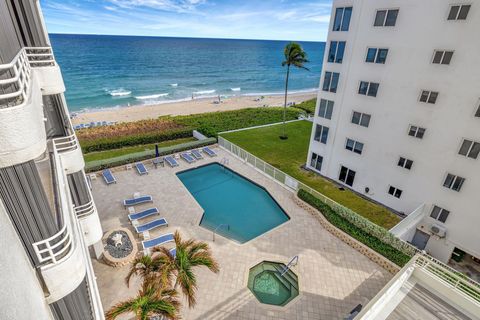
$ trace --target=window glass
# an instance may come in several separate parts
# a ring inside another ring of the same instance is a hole
[[[435,51],[433,62],[433,63],[438,64],[441,62],[443,54],[443,51]]]
[[[411,160],[406,160],[405,167],[406,169],[410,170],[413,164],[413,161]]]
[[[458,12],[459,12],[460,6],[452,6],[451,8],[447,19],[450,20],[456,20]]]
[[[338,83],[339,79],[339,73],[333,73],[332,78],[330,89],[330,92],[334,92],[334,94],[337,90]]]
[[[355,177],[355,173],[356,175],[355,171],[351,170],[348,170],[347,177],[345,183],[350,186],[353,186],[354,179]]]
[[[368,127],[369,125],[371,116],[367,114],[363,114],[361,120],[360,125],[365,126],[363,127]]]
[[[386,10],[378,10],[376,14],[374,25],[375,26],[383,26],[384,24],[386,14]]]
[[[363,150],[364,144],[359,142],[356,142],[355,145],[354,152],[360,154],[361,154]]]
[[[343,59],[345,47],[346,42],[344,41],[340,41],[342,42],[338,42],[338,46],[337,51],[335,62],[340,63],[344,62],[343,61]]]
[[[464,20],[466,19],[471,6],[472,5],[462,5],[457,19],[460,20]]]
[[[474,141],[467,140],[465,139],[462,144],[461,149],[460,147],[459,154],[462,155],[467,156],[468,152],[469,151],[471,146],[473,142]]]
[[[417,132],[416,137],[422,139],[424,135],[425,131],[425,129],[423,128],[418,128]]]
[[[388,52],[388,49],[379,49],[376,63],[380,63],[385,64]]]
[[[342,22],[343,10],[345,8],[336,8],[336,10],[334,22],[333,31],[340,31],[341,23]]]
[[[337,42],[335,41],[331,41],[330,44],[330,48],[328,58],[328,62],[333,62],[335,61],[335,57],[337,49]]]
[[[345,182],[346,180],[348,169],[348,168],[342,166],[340,171],[339,180]]]
[[[357,112],[353,112],[352,119],[352,123],[357,124],[361,123],[360,122],[361,113]]]
[[[430,92],[430,95],[428,99],[428,103],[435,104],[438,96],[438,92]]]
[[[349,139],[347,139],[346,145],[346,149],[347,149],[351,151],[353,151],[355,142],[353,140]]]
[[[367,52],[366,62],[371,62],[372,64],[375,60],[375,58],[377,50],[376,48],[369,48]]]
[[[323,157],[320,156],[314,153],[312,153],[311,166],[312,167],[313,167],[319,171],[321,171],[321,169],[323,161]]]
[[[475,117],[480,117],[480,104],[475,114]]]
[[[349,29],[349,25],[351,17],[352,11],[352,7],[348,7],[344,9],[343,21],[342,22],[341,31],[348,31]]]
[[[368,96],[371,96],[376,97],[378,90],[379,84],[377,83],[370,83],[370,84],[368,92]]]
[[[448,65],[449,64],[450,64],[453,54],[453,51],[445,51],[444,58],[443,56],[442,64]]]
[[[331,78],[331,72],[325,72],[324,80],[323,85],[323,90],[325,91],[329,91],[330,84]]]
[[[327,101],[327,109],[325,114],[325,118],[330,119],[332,118],[334,102],[332,101]]]
[[[460,177],[456,177],[456,179],[454,181],[452,188],[453,190],[460,191],[461,188],[465,179]]]
[[[468,155],[470,158],[477,159],[477,158],[480,153],[480,143],[474,142],[471,150],[470,151],[469,155]]]
[[[428,91],[422,91],[422,93],[420,99],[421,102],[427,102],[429,95],[430,92]]]
[[[327,127],[323,127],[321,138],[321,142],[325,144],[327,143],[328,136],[329,130],[329,128]]]
[[[361,94],[366,95],[367,93],[368,88],[369,84],[368,82],[361,81],[360,84],[358,93]]]
[[[398,15],[398,11],[400,10],[388,10],[387,16],[385,22],[385,26],[395,26],[397,17]]]
[[[447,174],[447,176],[444,182],[444,186],[448,188],[450,188],[453,183],[455,176],[451,174]]]

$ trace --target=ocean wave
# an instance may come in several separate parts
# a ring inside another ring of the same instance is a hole
[[[111,90],[107,90],[107,93],[113,97],[117,97],[128,96],[133,92],[123,89],[123,88],[121,89]]]
[[[199,91],[193,92],[193,94],[198,95],[202,95],[215,93],[217,91],[215,90],[205,90],[203,91]]]
[[[174,83],[169,85],[172,87],[178,87],[178,83]]]
[[[156,99],[162,97],[168,96],[170,94],[166,93],[160,93],[162,94],[157,94],[142,96],[135,96],[135,99],[142,100],[149,100]]]
[[[237,88],[232,88],[229,90],[236,92],[242,91],[241,90],[241,88],[239,87]]]

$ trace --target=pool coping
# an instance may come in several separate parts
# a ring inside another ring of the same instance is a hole
[[[200,218],[197,222],[197,226],[209,231],[214,232],[214,231],[201,225],[201,223],[205,214],[205,210],[191,193],[189,189],[185,186],[178,176],[179,174],[183,173],[204,167],[214,165],[219,165],[228,170],[232,172],[251,183],[264,190],[270,197],[278,206],[286,216],[287,216],[288,220],[249,240],[242,243],[234,239],[227,237],[220,233],[215,233],[215,236],[219,235],[221,237],[232,242],[237,245],[242,246],[263,236],[291,222],[292,218],[290,214],[285,210],[275,198],[268,190],[267,188],[252,180],[248,178],[236,171],[228,167],[217,161],[212,161],[212,162],[200,165],[183,170],[175,172],[175,176],[181,183],[185,189],[195,202],[202,208],[203,212]]]
[[[264,303],[260,302],[250,289],[248,287],[249,271],[254,267],[263,262],[267,262],[280,263],[286,265],[286,263],[277,261],[270,261],[275,259],[271,259],[266,258],[262,259],[259,259],[255,262],[248,266],[246,271],[244,274],[244,283],[243,281],[244,286],[253,297],[256,304],[260,307],[264,308],[268,310],[277,311],[284,311],[289,309],[299,301],[302,296],[303,298],[303,291],[299,288],[301,288],[301,283],[303,283],[303,278],[298,271],[291,271],[296,274],[298,283],[298,287],[299,292],[297,296],[295,297],[289,302],[284,306],[278,306]]]

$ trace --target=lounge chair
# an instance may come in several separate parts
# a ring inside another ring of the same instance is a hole
[[[208,155],[211,157],[213,157],[217,156],[217,155],[213,150],[208,147],[204,147],[202,150]]]
[[[164,159],[168,164],[171,167],[175,167],[179,166],[178,162],[171,156],[166,156]]]
[[[190,164],[196,161],[190,154],[186,153],[183,153],[181,154],[182,160],[183,158],[186,162]]]
[[[174,237],[173,233],[168,233],[156,238],[150,240],[142,241],[143,250],[166,244],[174,241]]]
[[[158,227],[164,226],[168,226],[168,223],[165,218],[160,218],[138,226],[135,226],[135,229],[137,233],[140,233],[154,229]]]
[[[194,158],[198,160],[203,159],[203,157],[199,151],[197,150],[192,150],[191,153],[192,154]]]
[[[115,183],[116,183],[116,178],[115,178],[110,170],[111,169],[106,169],[102,171],[102,175],[107,185],[109,185]]]
[[[148,171],[144,164],[141,162],[139,162],[135,164],[135,166],[137,170],[137,172],[141,175],[148,174]]]
[[[152,196],[148,195],[143,196],[135,197],[131,199],[125,199],[123,203],[125,207],[129,206],[133,206],[153,201]]]
[[[176,247],[169,250],[171,254],[175,257],[176,255],[176,248]]]
[[[136,213],[129,214],[128,217],[130,221],[141,219],[145,218],[152,215],[159,214],[159,212],[158,208],[155,207],[155,208],[146,209],[146,210]]]

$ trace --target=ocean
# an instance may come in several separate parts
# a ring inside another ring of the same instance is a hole
[[[132,105],[165,103],[201,97],[218,96],[279,94],[283,92],[286,70],[281,65],[283,58],[283,49],[287,42],[281,41],[210,39],[154,37],[50,34],[56,59],[60,66],[67,89],[66,98],[71,111],[91,110]],[[290,78],[289,92],[315,91],[318,87],[325,46],[325,42],[300,42],[311,61],[306,65],[311,71],[296,69],[292,71]]]

